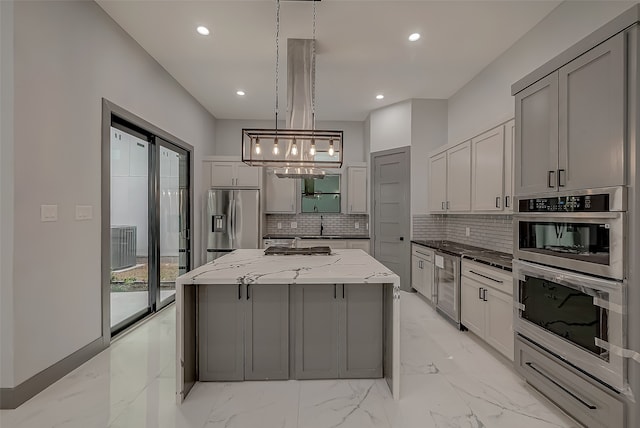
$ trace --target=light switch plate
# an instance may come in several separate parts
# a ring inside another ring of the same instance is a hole
[[[89,220],[93,218],[93,207],[90,205],[76,205],[75,210],[75,219],[80,221],[85,220]]]
[[[465,232],[466,236],[469,237],[470,235],[470,227],[466,227]]]
[[[359,229],[360,225],[359,227],[359,222],[355,222],[354,225],[354,227],[355,229]]]
[[[41,221],[44,222],[54,222],[58,220],[58,206],[56,205],[41,205]]]
[[[291,222],[291,226],[290,224],[291,229],[297,229],[297,222]]]
[[[282,224],[283,223],[279,222],[277,224],[277,229],[282,229]]]

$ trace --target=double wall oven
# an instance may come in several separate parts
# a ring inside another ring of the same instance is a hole
[[[583,374],[616,391],[623,391],[626,383],[625,360],[611,349],[626,347],[626,250],[626,195],[624,187],[616,187],[519,199],[514,224],[514,328],[518,337],[529,345],[554,356]]]

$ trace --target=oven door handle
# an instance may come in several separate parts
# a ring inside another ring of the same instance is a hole
[[[596,410],[597,407],[587,402],[565,387],[553,378],[534,366],[534,363],[530,362],[526,362],[525,364],[537,373],[543,377],[569,395],[584,406],[591,410]]]
[[[621,219],[623,212],[613,211],[611,212],[542,212],[538,213],[530,212],[526,212],[514,214],[514,218],[520,221],[527,220],[532,220],[539,221],[543,218],[546,223],[559,222],[565,222],[572,219],[587,220],[593,220],[593,221],[609,219]]]

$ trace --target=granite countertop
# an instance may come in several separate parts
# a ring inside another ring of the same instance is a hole
[[[370,239],[370,237],[366,235],[308,235],[274,234],[268,234],[264,236],[263,235],[263,239],[294,239],[297,237],[301,239],[347,239],[351,240],[358,239]]]
[[[265,255],[263,249],[236,250],[179,277],[178,282],[183,285],[198,284],[321,284],[348,283],[393,283],[395,288],[399,287],[399,277],[364,251],[355,249],[332,250],[331,255]]]
[[[416,244],[435,249],[444,253],[458,256],[492,266],[511,271],[512,269],[512,262],[513,256],[510,254],[482,248],[454,242],[450,241],[434,240],[412,240],[411,242]]]

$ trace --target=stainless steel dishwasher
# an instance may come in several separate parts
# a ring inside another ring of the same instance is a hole
[[[437,293],[436,310],[443,315],[460,328],[460,275],[461,257],[440,252],[436,252],[434,263],[434,280]]]

